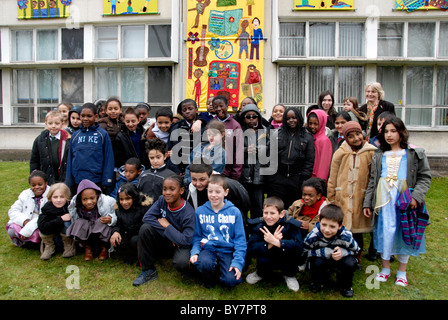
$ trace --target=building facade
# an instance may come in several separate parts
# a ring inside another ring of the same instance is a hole
[[[0,4],[0,149],[30,149],[34,139],[43,128],[45,114],[63,100],[79,105],[116,95],[127,106],[134,106],[139,102],[149,102],[153,114],[158,107],[169,106],[175,111],[182,98],[190,97],[197,67],[192,65],[193,41],[196,48],[208,48],[210,58],[229,63],[228,58],[218,51],[226,44],[233,49],[233,62],[243,69],[253,64],[261,71],[258,100],[266,117],[270,116],[273,106],[278,103],[305,109],[316,102],[320,92],[328,89],[333,91],[337,108],[342,108],[342,98],[354,95],[362,105],[365,99],[364,88],[367,83],[375,81],[382,83],[386,94],[385,99],[395,104],[397,113],[405,122],[411,133],[411,143],[424,147],[431,156],[448,156],[448,13],[443,6],[448,1],[426,1],[382,0],[365,1],[233,0],[204,1],[198,0],[121,1],[113,7],[113,1],[64,0],[48,1],[2,0]],[[244,60],[248,53],[241,41],[237,44],[242,24],[237,25],[238,30],[217,35],[210,33],[211,19],[222,13],[230,23],[246,20],[253,23],[255,16],[262,14],[259,25],[262,31],[259,65]],[[211,95],[212,63],[201,78],[207,95]],[[238,102],[248,95],[243,86],[246,82],[242,74],[236,93]],[[205,23],[209,25],[205,42],[200,29]],[[143,7],[149,4],[156,7],[143,13]],[[240,61],[235,54],[239,52],[243,54]]]

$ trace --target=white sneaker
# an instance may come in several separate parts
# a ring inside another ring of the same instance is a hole
[[[257,273],[257,271],[251,273],[246,276],[246,282],[250,284],[255,284],[261,280],[262,280],[262,276],[261,278]]]
[[[284,276],[284,278],[286,281],[287,287],[292,290],[296,292],[299,291],[300,287],[299,283],[295,277],[290,277]]]
[[[306,264],[302,264],[304,265],[299,265],[298,268],[299,273],[300,272],[304,272],[306,268]]]

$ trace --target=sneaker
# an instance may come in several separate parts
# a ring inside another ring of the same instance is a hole
[[[306,264],[303,264],[298,266],[298,271],[300,272],[304,272],[306,268]]]
[[[246,276],[246,282],[250,284],[255,284],[261,280],[262,280],[262,276],[261,278],[257,273],[257,271],[251,273]]]
[[[405,278],[397,277],[395,283],[395,284],[399,286],[406,287],[408,286],[408,283],[406,279]]]
[[[287,287],[292,290],[296,292],[300,289],[300,287],[299,283],[295,277],[292,277],[284,276],[284,278],[286,281]]]
[[[340,292],[342,296],[349,298],[353,297],[354,293],[352,288],[347,288],[349,289],[340,289]]]
[[[134,286],[139,286],[144,284],[150,281],[155,280],[159,277],[158,276],[157,270],[144,270],[146,271],[142,271],[138,277],[133,283]]]
[[[375,278],[376,281],[382,282],[386,282],[387,280],[390,276],[390,274],[386,274],[381,272],[380,273],[379,272]]]
[[[324,285],[322,284],[318,284],[312,283],[310,288],[311,292],[316,293],[318,293],[324,289]]]

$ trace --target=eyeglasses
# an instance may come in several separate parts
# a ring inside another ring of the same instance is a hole
[[[245,115],[245,119],[257,119],[258,117],[258,115]]]

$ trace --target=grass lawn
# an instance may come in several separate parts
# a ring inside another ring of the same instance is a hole
[[[346,300],[335,290],[327,290],[315,295],[309,290],[310,278],[309,273],[297,273],[301,289],[297,292],[293,292],[287,288],[283,280],[261,282],[255,285],[250,285],[245,282],[231,290],[219,287],[206,289],[195,279],[184,279],[174,270],[169,259],[161,260],[158,265],[159,279],[140,287],[133,287],[132,283],[140,272],[138,267],[125,264],[114,257],[103,262],[96,259],[90,262],[84,262],[82,252],[73,258],[65,259],[58,253],[48,261],[42,261],[38,250],[18,248],[11,243],[5,231],[5,225],[9,219],[7,212],[22,190],[28,188],[28,162],[0,162],[0,223],[3,229],[0,235],[0,300],[172,300],[272,300]],[[381,266],[380,260],[373,262],[362,259],[362,270],[355,272],[353,289],[356,295],[349,300],[446,300],[448,296],[448,248],[447,244],[448,226],[448,213],[446,208],[448,189],[448,178],[434,178],[426,200],[432,223],[426,229],[426,241],[427,253],[416,257],[411,257],[408,267],[408,280],[410,285],[404,289],[393,284],[398,262],[392,262],[393,277],[387,282],[375,287],[372,279],[374,274]],[[73,288],[75,275],[79,275],[79,288]],[[253,264],[243,276],[255,269]],[[366,248],[370,240],[366,237]]]

